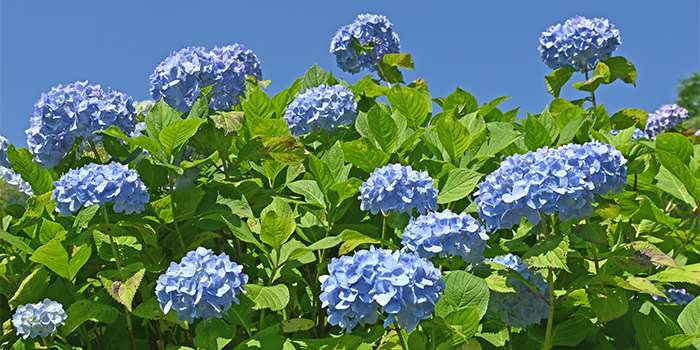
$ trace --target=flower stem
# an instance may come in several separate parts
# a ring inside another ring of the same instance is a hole
[[[590,93],[591,95],[592,103],[594,107],[597,107],[595,95],[594,91],[591,91]],[[588,68],[587,66],[584,72],[585,72],[586,81],[587,80],[589,80]]]
[[[408,350],[408,346],[402,334],[401,329],[397,321],[397,319],[394,319],[394,326],[397,333],[399,339],[401,343],[402,349],[407,350]]]
[[[553,276],[554,272],[553,268],[549,267],[547,269],[548,271],[547,280],[549,287],[549,314],[547,322],[546,334],[545,339],[544,346],[544,350],[550,350],[551,346],[553,323],[553,316],[555,304],[554,303],[554,281]],[[540,211],[540,215],[544,234],[546,239],[550,238],[550,233],[548,229],[546,221],[546,217],[544,213]],[[554,215],[552,218],[552,224],[554,227]]]
[[[172,194],[174,190],[175,181],[174,176],[172,170],[169,170],[169,175],[170,185],[169,187],[172,206],[173,218],[173,223],[175,227],[177,235],[178,241],[184,253],[188,252],[187,251],[182,235],[180,231],[177,219],[174,215],[176,211],[176,204],[173,198]]]
[[[384,80],[387,84],[390,89],[392,87],[381,67],[380,63],[373,49],[370,56],[373,58],[377,65],[377,69],[379,73]]]
[[[513,340],[512,335],[511,326],[508,325],[507,327],[509,340],[508,341],[509,346],[509,350],[513,350]]]
[[[92,150],[95,155],[95,157],[98,161],[100,164],[104,164],[100,156],[92,137],[88,137],[88,142]]]

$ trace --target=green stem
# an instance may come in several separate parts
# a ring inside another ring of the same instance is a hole
[[[508,342],[509,346],[509,350],[513,350],[513,340],[512,335],[511,326],[508,325],[507,327],[509,340]]]
[[[176,205],[175,201],[172,196],[174,188],[175,181],[173,171],[169,169],[169,176],[170,184],[169,188],[170,192],[172,207],[173,214],[176,212]],[[176,231],[179,243],[184,253],[188,252],[187,251],[179,226],[177,218],[173,215],[173,221]]]
[[[92,139],[92,137],[88,137],[88,142],[92,150],[95,155],[95,157],[101,165],[103,162],[99,154],[95,144]]]
[[[596,274],[599,274],[600,272],[599,262],[597,248],[594,243],[591,243],[592,248],[594,257],[594,264],[596,272]]]
[[[386,222],[386,215],[383,215],[382,224],[382,229],[381,236],[382,240],[385,240]]]
[[[401,343],[402,349],[407,350],[408,350],[408,347],[406,342],[402,334],[401,329],[398,323],[396,317],[394,320],[394,326],[397,333],[399,339]]]
[[[554,312],[555,304],[553,303],[554,299],[554,293],[553,270],[550,266],[548,269],[548,274],[547,279],[549,287],[549,297],[550,301],[548,318],[547,322],[546,335],[544,347],[544,350],[550,350],[551,348],[552,335]]]
[[[597,107],[596,100],[595,96],[594,91],[590,91],[591,95],[592,103],[594,107]],[[586,80],[589,80],[588,68],[586,66],[585,73]]]
[[[372,57],[375,61],[376,62],[378,71],[383,79],[384,79],[390,89],[392,87],[381,67],[380,63],[373,50],[372,49],[371,55]]]

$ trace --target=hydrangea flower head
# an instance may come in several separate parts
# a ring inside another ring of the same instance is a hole
[[[202,86],[202,82],[206,77],[211,75],[212,67],[212,62],[211,54],[203,47],[194,46],[185,48],[173,53],[156,67],[155,71],[150,77],[150,89],[151,97],[156,101],[164,100],[168,105],[182,113],[186,112],[190,110],[194,101],[200,95],[200,89],[207,86]]]
[[[645,131],[653,141],[655,140],[657,135],[675,127],[679,123],[688,118],[688,111],[684,108],[681,107],[676,104],[666,104],[661,106],[658,110],[650,114],[647,120]]]
[[[385,16],[368,14],[362,14],[357,17],[353,23],[340,28],[331,41],[330,52],[335,54],[337,64],[343,71],[355,74],[364,68],[373,71],[377,68],[375,60],[382,60],[383,56],[388,53],[398,53],[400,50],[399,39],[398,35],[394,33],[391,27],[392,25]],[[351,46],[353,37],[362,45],[374,44],[373,52],[369,53],[366,52],[358,55],[354,48]]]
[[[608,59],[621,43],[619,32],[607,19],[599,18],[588,19],[581,16],[576,16],[569,19],[563,24],[559,24],[549,27],[540,38],[540,45],[538,49],[541,53],[542,61],[553,70],[567,66],[573,67],[580,71],[593,69],[597,61],[603,61]]]
[[[64,325],[67,315],[63,308],[62,304],[47,298],[42,301],[34,304],[27,304],[18,307],[12,319],[12,323],[17,330],[17,335],[22,335],[24,340],[30,337],[34,338],[38,336],[42,337],[46,337],[55,332],[57,326]]]
[[[12,168],[6,167],[0,165],[0,209],[1,209],[10,204],[17,204],[24,205],[26,204],[26,200],[34,194],[30,185],[22,179],[20,175],[15,173]]]
[[[511,254],[507,255],[495,258],[492,261],[508,267],[517,272],[524,278],[535,286],[538,292],[536,293],[522,282],[514,278],[510,278],[511,286],[515,289],[515,293],[504,293],[491,291],[491,297],[489,303],[488,310],[493,313],[500,312],[500,319],[511,327],[521,327],[524,329],[529,325],[537,323],[548,317],[549,307],[548,303],[539,296],[549,300],[549,286],[546,282],[541,274],[535,272],[529,268],[529,264],[522,262],[518,256]]]
[[[49,168],[54,167],[70,150],[75,142],[76,137],[99,139],[99,135],[92,135],[95,131],[107,129],[110,125],[115,125],[128,135],[132,132],[136,123],[135,109],[131,97],[111,90],[106,93],[101,89],[100,85],[90,85],[86,82],[79,81],[73,84],[61,85],[52,88],[50,92],[42,94],[41,98],[36,102],[33,116],[30,120],[30,128],[26,130],[29,149],[35,156],[35,161]]]
[[[641,138],[647,138],[647,134],[643,131],[641,129],[635,128],[633,135],[632,140],[635,141]],[[621,131],[622,130],[612,129],[610,132],[610,134],[614,136],[620,133]]]
[[[437,210],[437,200],[438,190],[433,186],[434,180],[424,171],[415,171],[409,166],[402,166],[398,164],[389,164],[381,168],[377,168],[360,187],[361,210],[368,211],[375,215],[381,211],[385,216],[391,211],[411,214],[414,207],[422,214]]]
[[[583,180],[586,184],[584,187],[590,188],[595,195],[603,195],[607,194],[611,191],[614,193],[622,193],[624,184],[627,184],[627,169],[625,165],[627,161],[615,147],[598,141],[592,141],[582,145],[572,144],[563,146],[558,150],[562,155],[568,159],[568,164],[579,169],[585,176]]]
[[[328,267],[329,275],[319,277],[322,291],[320,298],[323,307],[328,307],[328,322],[333,325],[338,325],[350,333],[355,326],[376,323],[379,309],[388,316],[383,326],[388,327],[395,320],[410,333],[415,329],[420,320],[430,318],[435,305],[444,289],[440,271],[430,262],[413,253],[371,248],[359,251],[351,257],[343,256],[338,259],[334,257]]]
[[[210,77],[206,77],[207,85],[216,84],[211,91],[212,99],[210,103],[211,108],[217,110],[229,110],[240,103],[240,98],[245,96],[245,82],[247,77],[252,76],[259,80],[263,79],[259,61],[254,53],[242,45],[235,44],[222,47],[215,47],[211,52],[213,69]]]
[[[450,255],[462,257],[465,262],[474,264],[481,263],[484,259],[483,255],[488,237],[485,230],[477,220],[465,213],[457,214],[448,209],[442,212],[430,212],[426,215],[421,215],[416,219],[412,219],[402,235],[403,239],[402,244],[409,250],[417,253],[421,258],[444,257]]]
[[[2,136],[0,136],[0,166],[7,167],[11,167],[11,165],[7,157],[7,149],[9,146],[9,140],[8,140]]]
[[[311,88],[294,99],[290,104],[285,113],[284,117],[290,127],[290,132],[295,136],[300,136],[324,129],[330,131],[341,125],[348,126],[356,119],[356,113],[357,103],[354,99],[354,95],[351,90],[342,85],[335,85],[333,86],[323,85],[317,87]]]
[[[665,292],[666,298],[661,297],[656,295],[652,295],[653,299],[659,301],[681,305],[690,303],[691,301],[695,299],[694,295],[687,293],[685,289],[675,289],[671,288]]]
[[[118,163],[114,162],[106,165],[92,163],[78,169],[70,170],[54,183],[56,187],[51,198],[56,200],[58,204],[55,210],[65,216],[71,216],[81,208],[96,204],[103,205],[109,203],[114,203],[114,212],[124,212],[129,215],[134,212],[139,213],[145,209],[145,204],[149,202],[149,196],[146,186],[140,179],[136,171]]]
[[[245,291],[244,286],[248,281],[248,276],[242,272],[242,266],[232,262],[227,254],[223,253],[218,256],[214,255],[212,250],[200,247],[193,251],[188,252],[179,264],[172,262],[167,271],[158,278],[155,291],[162,311],[167,314],[171,309],[177,312],[179,321],[192,323],[197,318],[208,320],[213,317],[222,318],[222,314],[225,314],[234,302],[239,304],[238,294]]]

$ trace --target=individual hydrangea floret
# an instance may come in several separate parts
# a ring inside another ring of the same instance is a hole
[[[10,204],[16,204],[25,205],[28,198],[34,195],[31,185],[22,179],[20,175],[15,173],[12,168],[0,166],[0,210]]]
[[[360,187],[361,210],[365,211],[369,210],[373,214],[381,213],[386,216],[391,211],[411,214],[415,207],[421,214],[425,214],[429,211],[434,211],[438,209],[437,202],[438,191],[434,186],[434,180],[424,171],[415,171],[409,166],[402,166],[398,164],[389,164],[381,168],[377,168]]]
[[[11,165],[7,157],[7,149],[10,145],[9,140],[8,140],[2,136],[0,136],[0,166],[11,168]]]
[[[642,130],[637,128],[636,127],[633,133],[632,140],[635,141],[641,138],[647,138],[647,134]],[[623,130],[611,129],[610,134],[614,136],[620,133]]]
[[[395,321],[409,332],[414,331],[420,320],[430,318],[445,286],[440,271],[430,262],[413,253],[372,248],[358,251],[352,257],[344,256],[338,259],[334,258],[328,266],[329,275],[319,277],[322,291],[320,298],[323,307],[328,307],[328,322],[333,325],[338,325],[349,333],[356,325],[376,324],[379,307],[387,316],[384,326],[388,327]]]
[[[237,294],[246,292],[244,286],[248,281],[248,276],[242,272],[242,266],[232,262],[227,254],[223,253],[216,257],[210,249],[200,247],[193,251],[188,252],[179,264],[172,262],[166,272],[158,277],[155,291],[162,311],[167,314],[171,310],[175,310],[179,321],[192,323],[196,319],[200,318],[208,320],[214,317],[222,318],[222,314],[226,314],[233,302],[240,304]]]
[[[213,69],[209,84],[215,84],[211,91],[212,98],[210,104],[211,108],[217,110],[229,110],[240,103],[240,98],[245,96],[245,82],[247,77],[252,76],[259,80],[263,79],[259,61],[252,51],[238,44],[228,46],[220,47],[215,47],[211,52]]]
[[[70,170],[54,183],[56,187],[51,198],[57,201],[56,211],[65,216],[71,216],[81,208],[97,204],[101,206],[110,203],[114,203],[114,212],[124,212],[128,214],[139,213],[145,209],[145,204],[149,202],[149,196],[146,186],[140,179],[136,171],[122,164],[114,162],[106,165],[92,163],[78,169]]]
[[[48,336],[56,331],[57,326],[64,325],[67,315],[63,308],[62,304],[47,298],[42,301],[34,304],[27,304],[18,307],[12,319],[12,323],[17,330],[17,336],[22,335],[23,339]]]
[[[477,220],[465,213],[457,214],[448,209],[442,212],[431,212],[426,215],[421,215],[416,219],[412,219],[402,235],[403,239],[402,244],[409,250],[417,253],[423,258],[455,256],[461,256],[466,263],[476,264],[485,260],[483,255],[488,237],[485,230]]]
[[[671,288],[665,292],[666,298],[655,295],[652,295],[653,299],[659,301],[681,305],[690,303],[691,301],[695,299],[694,295],[690,294],[684,289],[675,289]]]
[[[525,279],[536,287],[537,293],[518,279],[510,278],[511,285],[515,291],[514,293],[506,293],[491,291],[491,296],[489,302],[488,310],[495,314],[500,313],[501,320],[512,327],[521,327],[524,329],[529,325],[540,322],[543,319],[548,318],[549,307],[548,303],[549,299],[549,286],[541,274],[535,272],[529,268],[529,264],[522,262],[518,256],[511,254],[492,259],[492,261],[503,265],[517,272]]]
[[[548,28],[539,39],[541,45],[537,48],[541,53],[542,61],[552,69],[556,69],[569,66],[581,71],[593,69],[597,62],[607,60],[621,43],[619,32],[607,19],[599,18],[588,19],[581,16],[576,16],[569,19],[563,24],[558,24]]]
[[[700,130],[699,130],[695,132],[694,135],[699,136],[700,136]]]
[[[77,137],[90,138],[96,141],[100,139],[99,135],[93,135],[94,131],[104,130],[113,125],[117,126],[127,135],[133,132],[136,121],[136,114],[131,97],[110,89],[105,93],[99,85],[89,85],[87,81],[83,82],[79,81],[73,84],[61,85],[52,88],[50,92],[42,94],[41,98],[35,104],[34,116],[30,120],[30,128],[26,130],[29,149],[35,156],[35,161],[48,168],[52,168],[71,150]]]
[[[676,104],[666,104],[661,106],[658,110],[653,113],[649,114],[647,121],[645,132],[647,133],[652,140],[655,140],[657,135],[675,127],[679,123],[688,118],[688,111],[684,108],[681,107]]]
[[[313,131],[327,130],[332,131],[337,127],[341,125],[346,126],[350,125],[356,118],[356,113],[357,103],[354,99],[354,95],[351,90],[342,85],[335,85],[333,86],[323,85],[309,89],[304,93],[295,98],[290,104],[285,113],[284,117],[290,127],[290,131],[294,136],[299,136],[311,133]]]
[[[359,72],[362,68],[372,71],[376,70],[376,60],[382,60],[383,56],[388,53],[396,53],[400,52],[399,38],[397,34],[392,31],[392,25],[384,15],[360,14],[353,23],[340,28],[331,41],[330,52],[335,54],[337,64],[343,71],[355,74]],[[353,37],[362,45],[366,45],[375,44],[371,53],[365,52],[358,55],[354,48],[351,46]]]

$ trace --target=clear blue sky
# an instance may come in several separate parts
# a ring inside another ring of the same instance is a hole
[[[270,95],[287,87],[315,63],[353,83],[364,75],[343,73],[336,67],[333,55],[328,52],[331,39],[338,28],[351,22],[360,13],[386,14],[400,38],[402,51],[413,54],[416,70],[405,74],[407,82],[420,77],[425,79],[433,96],[446,96],[458,86],[472,93],[481,104],[499,96],[512,96],[502,105],[504,111],[521,105],[521,118],[526,112],[541,112],[553,99],[546,91],[543,76],[552,71],[541,62],[537,46],[542,31],[575,15],[607,18],[620,30],[622,43],[614,55],[628,57],[638,68],[637,88],[620,82],[600,88],[597,97],[611,113],[621,108],[639,108],[654,112],[661,104],[673,103],[678,80],[700,69],[700,2],[696,0],[660,1],[521,1],[263,1],[19,1],[3,0],[0,6],[0,133],[20,147],[27,147],[24,131],[28,127],[34,104],[43,92],[58,84],[84,80],[131,95],[136,100],[149,99],[149,76],[158,64],[172,52],[191,45],[211,47],[240,43],[253,50],[262,63],[263,79],[271,79]],[[569,86],[564,90],[563,97],[573,99],[585,96]]]

